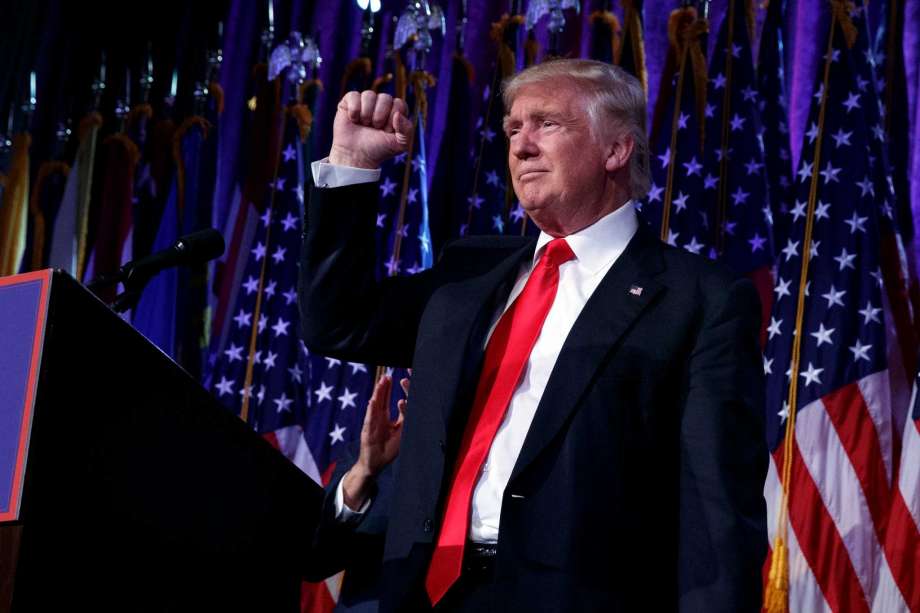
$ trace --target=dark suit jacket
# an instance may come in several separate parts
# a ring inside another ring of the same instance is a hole
[[[584,307],[557,360],[505,492],[501,513],[496,571],[496,609],[536,611],[754,611],[760,608],[761,567],[766,551],[766,514],[762,491],[767,465],[762,423],[763,371],[758,339],[760,308],[753,284],[704,259],[667,246],[642,225]],[[405,426],[385,544],[383,610],[421,610],[427,604],[423,583],[452,469],[481,366],[484,341],[492,317],[505,301],[522,262],[533,256],[534,239],[495,237],[461,239],[448,246],[435,267],[418,275],[375,281],[373,272],[376,183],[312,192],[307,214],[301,278],[302,334],[310,350],[355,361],[414,367],[410,410]]]

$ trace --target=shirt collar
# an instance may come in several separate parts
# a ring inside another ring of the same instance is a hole
[[[629,200],[625,204],[601,218],[591,225],[565,237],[567,243],[574,253],[581,269],[590,274],[598,272],[617,258],[625,249],[638,227],[638,221],[633,200]],[[540,231],[532,264],[536,264],[545,247],[554,237]]]

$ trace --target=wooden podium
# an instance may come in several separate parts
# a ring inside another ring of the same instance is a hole
[[[71,277],[51,270],[0,279],[0,611],[104,610],[133,611],[298,611],[302,572],[309,562],[311,537],[321,510],[322,490],[240,420],[220,406],[196,381]]]

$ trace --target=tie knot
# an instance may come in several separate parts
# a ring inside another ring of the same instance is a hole
[[[558,238],[549,242],[541,259],[548,267],[558,268],[562,264],[574,258],[576,256],[564,238]]]

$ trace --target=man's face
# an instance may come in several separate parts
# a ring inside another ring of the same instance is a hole
[[[554,84],[536,84],[523,87],[515,98],[505,122],[506,132],[509,138],[509,167],[515,192],[523,208],[540,228],[552,234],[562,235],[589,224],[597,219],[604,204],[599,200],[608,195],[608,175],[605,165],[608,155],[593,135],[583,96],[574,84],[562,80]],[[560,227],[568,232],[559,232]]]

